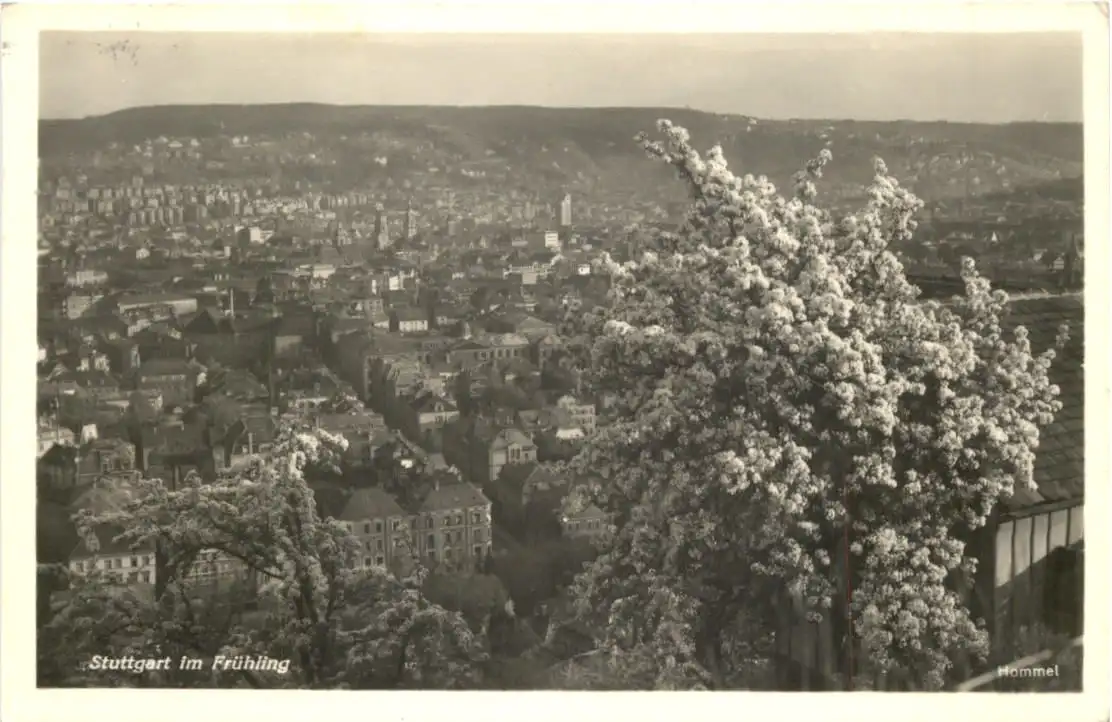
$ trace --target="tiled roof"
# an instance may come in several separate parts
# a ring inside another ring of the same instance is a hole
[[[416,413],[450,413],[458,410],[452,402],[433,394],[423,394],[413,399],[410,405]]]
[[[141,432],[142,443],[145,450],[158,454],[181,455],[187,455],[203,450],[207,447],[205,428],[195,424],[186,424],[181,426],[173,425],[167,425],[155,427],[145,427]]]
[[[608,515],[596,506],[592,504],[581,511],[576,513],[568,514],[566,518],[570,520],[599,519],[604,518]]]
[[[1021,325],[1027,328],[1033,352],[1037,354],[1053,346],[1059,327],[1063,324],[1070,325],[1070,339],[1065,348],[1056,355],[1050,370],[1050,380],[1060,388],[1059,399],[1063,406],[1052,424],[1042,429],[1035,467],[1036,492],[1019,491],[1005,506],[1012,509],[1050,502],[1084,498],[1084,304],[1080,293],[1017,299],[1011,302],[1011,313],[1003,320],[1006,331]]]
[[[557,485],[566,483],[565,479],[556,474],[549,464],[543,463],[538,466],[525,480],[526,484],[532,486],[540,484]]]
[[[158,294],[145,294],[127,295],[121,296],[118,300],[118,304],[122,306],[125,305],[160,304],[183,301],[195,300],[192,296],[175,293],[160,293]]]
[[[59,468],[70,468],[77,463],[79,452],[77,448],[73,446],[60,444],[56,444],[47,450],[39,460],[43,466]]]
[[[456,509],[463,509],[476,506],[484,506],[491,503],[477,487],[469,483],[464,483],[444,484],[430,491],[421,506],[421,512],[427,512],[442,511]]]
[[[500,431],[491,442],[491,448],[503,448],[512,444],[530,447],[534,445],[529,436],[520,430],[515,428],[507,428]]]
[[[338,518],[342,521],[356,522],[373,519],[385,519],[391,517],[400,517],[408,516],[398,503],[385,491],[376,487],[357,489],[348,501]]]
[[[107,476],[99,479],[83,491],[70,502],[69,507],[71,514],[83,509],[98,515],[121,510],[129,503],[137,499],[138,495],[136,489],[127,479],[113,476]]]
[[[338,433],[351,430],[358,431],[385,428],[385,423],[381,414],[365,412],[350,414],[319,414],[316,420],[319,427],[331,433]]]
[[[394,313],[399,321],[427,321],[428,315],[427,311],[419,308],[408,307],[396,308]]]
[[[123,531],[118,528],[106,526],[102,526],[95,529],[94,533],[99,543],[99,548],[95,553],[89,549],[81,538],[69,557],[74,560],[106,555],[115,556],[131,553],[140,554],[151,553],[154,549],[153,544],[144,544],[132,549],[129,542],[115,540],[114,537]]]
[[[190,375],[194,373],[194,369],[186,361],[178,359],[153,359],[142,364],[139,370],[139,376],[180,375]]]
[[[463,339],[452,347],[450,351],[486,350],[491,346],[479,339],[471,338],[467,339]]]
[[[530,343],[527,338],[519,334],[496,334],[490,336],[488,340],[491,345],[496,347],[517,346],[526,346]]]

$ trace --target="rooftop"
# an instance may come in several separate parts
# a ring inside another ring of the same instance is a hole
[[[1053,346],[1059,327],[1063,324],[1070,325],[1070,339],[1065,348],[1056,355],[1050,370],[1050,381],[1059,387],[1062,408],[1052,424],[1041,431],[1035,466],[1035,480],[1038,487],[1036,492],[1020,491],[1004,505],[1010,510],[1044,503],[1084,498],[1084,307],[1082,294],[1040,295],[1017,298],[1010,303],[1010,313],[1003,323],[1006,331],[1021,325],[1027,328],[1033,353],[1039,353]]]
[[[374,519],[383,519],[391,517],[403,517],[408,515],[397,502],[385,491],[376,487],[356,489],[347,502],[338,518],[342,521],[355,522]]]
[[[430,491],[421,506],[421,511],[426,512],[442,511],[488,505],[490,502],[476,486],[466,482],[443,484]]]
[[[89,549],[84,540],[80,539],[70,555],[71,559],[83,559],[103,555],[116,556],[131,553],[148,553],[153,551],[153,544],[146,544],[133,549],[130,543],[114,539],[124,530],[116,527],[106,526],[100,526],[93,531],[98,543],[98,548],[95,552]]]

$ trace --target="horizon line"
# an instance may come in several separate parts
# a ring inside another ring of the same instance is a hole
[[[874,118],[844,118],[795,116],[785,117],[758,116],[737,112],[722,112],[686,106],[641,106],[565,105],[557,106],[507,103],[497,104],[434,104],[390,103],[327,103],[311,101],[276,101],[272,102],[242,103],[221,102],[203,103],[171,103],[129,106],[99,114],[67,117],[39,117],[37,122],[78,122],[105,118],[117,114],[140,110],[186,108],[240,108],[306,106],[337,109],[386,108],[432,109],[441,108],[482,110],[487,109],[529,109],[563,111],[586,110],[612,111],[617,110],[644,110],[677,111],[724,117],[745,118],[776,122],[810,121],[876,123],[902,123],[1001,126],[1022,124],[1035,125],[1084,125],[1084,121],[1027,119],[1017,119],[993,122],[939,118],[929,119],[899,118],[880,119]]]

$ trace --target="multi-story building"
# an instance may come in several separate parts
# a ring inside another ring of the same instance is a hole
[[[155,584],[157,569],[153,544],[144,544],[133,547],[125,541],[114,540],[119,531],[108,527],[100,527],[94,531],[99,543],[96,551],[91,551],[82,539],[69,556],[69,567],[74,573],[85,574],[100,571],[119,583],[139,587]],[[246,574],[248,569],[243,562],[217,550],[207,549],[200,552],[185,573],[185,579],[192,584],[203,584]]]
[[[71,383],[81,390],[84,397],[95,401],[105,398],[118,396],[120,390],[120,381],[110,373],[102,369],[86,369],[66,372],[58,375],[52,381],[61,384]]]
[[[493,358],[491,346],[484,338],[464,338],[446,350],[445,356],[448,364],[455,368],[466,370],[489,363]]]
[[[491,503],[476,486],[466,482],[438,483],[429,493],[411,522],[413,545],[423,560],[451,568],[469,569],[480,563],[491,554],[493,545],[492,530]]]
[[[392,330],[405,334],[426,333],[429,329],[429,313],[421,308],[398,308],[390,312],[390,325]]]
[[[137,373],[136,384],[139,391],[156,391],[161,394],[164,404],[171,405],[192,403],[196,386],[197,370],[186,361],[175,359],[153,359],[142,364]]]
[[[484,485],[498,478],[504,467],[513,464],[535,462],[537,457],[537,446],[529,435],[517,428],[511,427],[500,428],[480,419],[457,419],[444,426],[444,458],[465,473],[473,483]]]
[[[135,445],[123,440],[111,438],[93,440],[80,446],[52,445],[38,461],[38,475],[47,487],[56,490],[65,490],[89,486],[104,477],[134,478],[138,476]]]
[[[596,506],[592,505],[579,512],[565,515],[561,517],[561,525],[565,536],[572,537],[595,537],[601,534],[606,530],[608,521],[606,513],[601,510]]]
[[[357,413],[335,414],[318,414],[314,419],[314,424],[317,428],[334,435],[343,435],[366,436],[388,429],[382,414],[364,411]]]
[[[560,203],[559,210],[559,222],[561,229],[566,229],[572,225],[572,202],[570,194],[565,194]]]
[[[375,566],[392,568],[403,565],[412,559],[414,552],[411,546],[411,536],[409,526],[409,515],[387,492],[377,487],[355,489],[337,519],[359,543],[359,550],[348,563],[355,568],[368,568]]]
[[[69,567],[74,573],[83,574],[99,570],[125,584],[154,584],[156,575],[155,552],[153,544],[141,545],[133,549],[128,542],[114,539],[120,531],[109,527],[101,527],[93,530],[99,543],[96,551],[90,550],[84,540],[80,540],[69,556]]]
[[[497,316],[489,321],[487,327],[491,332],[506,334],[518,334],[533,342],[555,333],[557,328],[552,324],[541,320],[522,312],[510,312]]]
[[[104,296],[97,294],[71,293],[64,297],[62,301],[63,312],[68,319],[75,319],[81,317],[100,300]]]
[[[438,429],[460,417],[460,411],[451,401],[432,393],[419,393],[415,395],[399,399],[399,427],[413,441],[420,443],[427,432]]]
[[[37,450],[36,458],[40,458],[55,445],[68,446],[74,446],[76,437],[74,433],[67,428],[57,425],[54,421],[40,420],[38,427]]]
[[[559,336],[554,333],[550,333],[535,340],[532,344],[532,350],[531,357],[538,367],[544,368],[548,364],[554,361],[564,349],[563,341]]]
[[[378,332],[362,334],[354,333],[343,336],[338,340],[336,350],[343,377],[352,386],[364,402],[369,401],[375,390],[376,378],[381,372],[382,366],[393,361],[402,360],[419,361],[420,349],[415,342],[392,334]]]
[[[557,402],[557,407],[567,413],[573,426],[579,427],[586,436],[594,435],[597,423],[595,405],[591,403],[580,403],[574,396],[563,396]]]
[[[527,358],[530,345],[528,339],[523,335],[515,333],[493,334],[487,338],[491,348],[492,357],[496,360],[505,360],[513,358]]]
[[[66,275],[66,285],[72,287],[82,287],[102,285],[108,283],[108,272],[94,269],[82,269]]]
[[[477,451],[483,452],[486,464],[483,482],[497,478],[505,466],[513,464],[526,463],[536,461],[537,447],[531,438],[523,432],[515,428],[506,428],[496,433],[485,446],[480,447]]]
[[[404,238],[407,240],[411,240],[415,237],[417,229],[417,215],[411,204],[407,204],[404,222]]]
[[[179,294],[146,294],[142,295],[132,295],[122,296],[117,302],[117,308],[123,314],[129,311],[161,306],[168,306],[175,315],[183,315],[196,312],[198,308],[198,302],[196,297]]]

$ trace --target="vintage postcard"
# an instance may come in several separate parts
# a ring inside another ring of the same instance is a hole
[[[416,4],[347,6],[5,6],[3,10],[3,719],[16,721],[87,715],[148,720],[247,713],[296,720],[334,706],[390,719],[514,714],[675,719],[689,714],[870,719],[962,717],[1097,720],[1108,716],[1107,431],[1108,9],[1099,3],[860,5]]]

